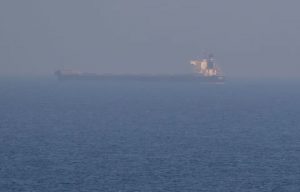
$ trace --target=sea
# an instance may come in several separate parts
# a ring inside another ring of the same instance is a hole
[[[194,81],[184,82],[93,81],[70,81],[60,82],[53,78],[0,78],[0,192],[158,192],[300,192],[300,81],[279,80],[246,80],[232,79],[223,84],[203,84]]]

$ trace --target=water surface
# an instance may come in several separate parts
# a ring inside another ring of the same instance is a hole
[[[58,82],[53,79],[0,79],[0,191],[62,191],[151,192],[214,191],[265,192],[300,191],[300,97],[299,82],[228,82],[224,85],[208,85],[192,82]]]

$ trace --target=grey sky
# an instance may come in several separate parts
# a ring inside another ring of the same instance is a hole
[[[300,76],[300,64],[299,60],[300,52],[300,1],[294,0],[150,0],[0,0],[0,74],[51,74],[54,70],[62,67],[87,71],[122,73],[187,73],[191,71],[189,60],[196,58],[204,52],[213,52],[225,73],[230,76]]]

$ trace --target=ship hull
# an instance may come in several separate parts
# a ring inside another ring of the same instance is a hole
[[[64,81],[68,80],[85,81],[94,81],[98,80],[105,81],[121,81],[125,80],[136,81],[197,81],[203,83],[224,83],[226,77],[222,76],[206,76],[190,74],[191,75],[117,75],[95,74],[64,74],[58,71],[55,74],[59,80]]]

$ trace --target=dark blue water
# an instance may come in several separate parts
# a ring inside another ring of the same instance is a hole
[[[61,191],[146,192],[195,192],[282,192],[300,192],[300,83],[290,82],[229,82],[224,85],[200,85],[195,82],[68,82],[61,83],[47,79],[16,80],[2,79],[0,83],[0,191],[6,192],[15,191]]]

